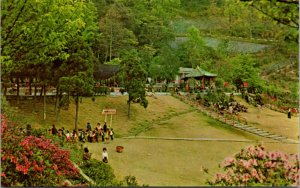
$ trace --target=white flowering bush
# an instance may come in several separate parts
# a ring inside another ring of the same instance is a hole
[[[233,186],[299,186],[299,162],[298,155],[294,154],[287,154],[280,152],[266,151],[262,145],[258,145],[256,146],[250,146],[244,149],[243,149],[232,158],[226,158],[221,166],[224,171],[216,173],[213,179],[208,181],[210,185]],[[203,170],[208,173],[207,169]]]

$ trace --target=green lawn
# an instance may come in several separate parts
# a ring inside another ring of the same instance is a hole
[[[148,97],[149,105],[147,110],[137,104],[132,105],[132,119],[128,120],[127,113],[126,96],[116,97],[100,97],[99,95],[94,103],[90,98],[83,98],[82,103],[80,105],[79,122],[80,128],[85,128],[86,122],[89,121],[94,125],[99,121],[103,124],[104,118],[101,114],[103,107],[117,109],[117,114],[113,119],[113,127],[118,137],[113,141],[108,144],[101,143],[85,143],[92,153],[92,157],[100,160],[102,148],[107,147],[109,154],[109,163],[113,168],[117,177],[122,178],[127,175],[135,175],[140,184],[167,186],[178,185],[183,186],[196,185],[205,185],[206,180],[212,177],[202,172],[202,167],[208,168],[211,174],[218,172],[218,166],[226,157],[231,156],[238,152],[246,146],[263,142],[270,141],[270,140],[253,135],[246,132],[234,129],[230,126],[211,119],[203,114],[196,111],[188,105],[171,96],[166,96]],[[46,121],[42,120],[42,110],[33,114],[30,104],[25,104],[14,112],[17,118],[32,124],[36,128],[50,128],[52,123],[56,124],[58,128],[63,126],[71,131],[74,126],[74,118],[75,112],[74,105],[71,105],[69,109],[61,111],[59,122],[55,122],[54,106],[50,104],[47,105],[47,117]],[[250,142],[214,141],[193,141],[179,140],[124,138],[126,136],[132,136],[134,135],[148,137],[198,138],[247,140]],[[268,150],[277,150],[292,153],[298,153],[298,144],[293,144],[263,143]],[[121,145],[125,148],[123,153],[118,153],[114,150],[117,145]],[[279,114],[278,118],[285,118]],[[255,111],[251,108],[250,113]],[[42,105],[38,108],[42,109]]]

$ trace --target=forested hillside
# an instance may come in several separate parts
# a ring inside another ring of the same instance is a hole
[[[203,39],[206,46],[213,47],[217,54],[222,54],[220,58],[212,58],[208,62],[202,62],[200,66],[219,73],[224,81],[234,82],[233,76],[236,65],[232,62],[245,61],[241,68],[247,72],[255,71],[249,74],[259,74],[259,77],[255,78],[251,81],[251,75],[247,78],[242,76],[244,81],[250,81],[256,87],[260,87],[270,95],[274,95],[283,100],[277,103],[297,102],[298,96],[298,70],[299,66],[298,61],[298,15],[297,3],[290,1],[286,1],[280,2],[276,0],[274,4],[263,1],[222,1],[208,0],[200,2],[196,0],[181,1],[181,7],[178,11],[178,15],[173,23],[173,28],[178,39],[186,38],[190,25],[200,30],[199,34]],[[252,62],[252,70],[247,70],[247,66]],[[246,59],[240,57],[247,55]],[[251,59],[249,63],[245,63],[250,59]],[[267,7],[271,10],[266,11]],[[290,10],[290,13],[285,12]],[[280,16],[281,20],[277,18]]]
[[[15,3],[8,1],[2,3],[1,31],[2,39],[1,54],[2,82],[5,88],[14,83],[24,82],[24,78],[29,78],[29,82],[46,88],[51,85],[57,90],[58,104],[64,103],[62,93],[66,92],[74,96],[77,104],[80,96],[87,95],[92,95],[94,83],[100,80],[91,79],[93,73],[94,65],[103,64],[110,64],[119,65],[122,71],[114,77],[114,81],[127,89],[130,95],[129,102],[139,98],[143,99],[141,104],[146,107],[148,102],[143,97],[144,90],[136,89],[145,83],[146,77],[151,77],[155,82],[164,80],[168,83],[174,80],[179,67],[200,67],[218,75],[217,86],[222,87],[225,81],[238,89],[243,82],[249,82],[250,91],[255,89],[277,98],[281,98],[281,102],[296,102],[298,97],[298,7],[298,2],[291,0],[282,1],[230,0],[219,1],[215,0],[164,0],[139,1],[131,0],[100,0],[77,2],[69,0],[63,2],[46,0],[41,2],[29,0],[23,2]]]

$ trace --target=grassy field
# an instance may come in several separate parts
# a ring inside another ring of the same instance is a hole
[[[104,118],[101,114],[103,108],[113,108],[117,109],[117,114],[113,119],[113,127],[118,137],[113,141],[107,144],[101,143],[85,143],[92,153],[92,157],[100,160],[102,148],[107,147],[109,154],[109,163],[113,168],[117,177],[121,178],[127,175],[132,175],[136,176],[139,184],[145,184],[153,186],[190,186],[205,185],[206,180],[211,178],[211,176],[202,172],[202,167],[208,168],[211,174],[218,172],[218,166],[227,156],[232,156],[246,146],[263,142],[268,150],[272,150],[283,151],[289,153],[299,153],[298,144],[269,143],[269,139],[259,137],[213,120],[178,100],[170,96],[166,96],[148,97],[149,105],[147,110],[135,103],[132,108],[132,119],[128,120],[127,113],[126,96],[120,97],[96,97],[95,103],[89,98],[84,98],[80,106],[79,122],[80,128],[85,128],[87,120],[94,125],[99,121],[103,124]],[[260,128],[268,128],[278,134],[282,130],[282,134],[294,138],[298,132],[298,118],[294,117],[289,120],[285,114],[264,109],[259,112],[260,118],[257,119],[256,108],[249,106],[249,113],[241,114],[253,125]],[[71,105],[69,109],[61,111],[59,122],[55,122],[54,105],[48,104],[47,108],[48,113],[46,121],[42,120],[42,111],[38,111],[33,114],[29,103],[24,105],[15,110],[18,118],[31,124],[37,128],[43,127],[50,128],[52,123],[56,124],[58,128],[63,126],[71,131],[74,126],[74,118],[75,112],[74,105]],[[228,139],[228,141],[220,141],[216,140],[204,141],[171,140],[161,139],[165,137],[180,138],[197,138],[220,139]],[[158,137],[158,139],[127,138],[125,137],[134,135],[148,137]],[[114,148],[120,144],[125,148],[123,153],[117,153]],[[248,142],[233,142],[232,139],[239,140],[245,140]],[[272,113],[272,121],[268,119]],[[41,105],[39,109],[43,109]]]
[[[95,126],[99,122],[103,125],[105,118],[101,113],[104,108],[114,108],[117,110],[117,114],[113,116],[112,122],[112,126],[120,137],[128,134],[129,130],[138,125],[150,121],[166,117],[175,112],[183,112],[190,109],[189,106],[172,97],[166,96],[161,96],[157,99],[152,97],[148,97],[149,104],[146,110],[138,104],[133,104],[131,108],[131,119],[127,119],[127,96],[112,97],[98,96],[94,102],[89,98],[83,98],[79,108],[79,114],[78,127],[85,129],[88,121]],[[35,128],[43,128],[47,129],[52,128],[52,124],[55,124],[57,128],[64,127],[69,130],[73,130],[75,125],[75,106],[72,102],[67,110],[61,110],[58,121],[56,121],[54,109],[54,104],[47,104],[47,115],[46,120],[43,120],[43,107],[42,103],[37,104],[37,111],[33,113],[31,101],[24,103],[15,109],[16,118],[26,123],[30,123]],[[110,126],[110,115],[107,118],[107,122]]]

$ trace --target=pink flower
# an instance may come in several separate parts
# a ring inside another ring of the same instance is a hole
[[[6,177],[6,176],[5,172],[2,172],[1,175],[1,177]]]
[[[58,169],[57,165],[53,165],[52,167],[55,171],[56,170]]]
[[[251,176],[256,177],[258,174],[256,169],[252,169],[251,172]]]
[[[241,160],[241,163],[244,168],[248,170],[249,170],[251,166],[250,162],[249,162],[245,160]]]
[[[235,159],[233,158],[226,158],[224,162],[224,163],[225,168],[227,166],[231,166],[235,161]]]
[[[247,174],[243,174],[242,176],[242,180],[243,182],[247,182],[249,180],[250,176],[250,175],[246,173]]]
[[[261,159],[265,158],[266,155],[265,154],[263,150],[259,150],[257,154],[257,157]]]
[[[250,158],[249,163],[254,166],[258,166],[257,160],[255,159],[251,159]]]
[[[269,168],[272,166],[272,162],[270,161],[268,161],[264,163],[264,167]]]

